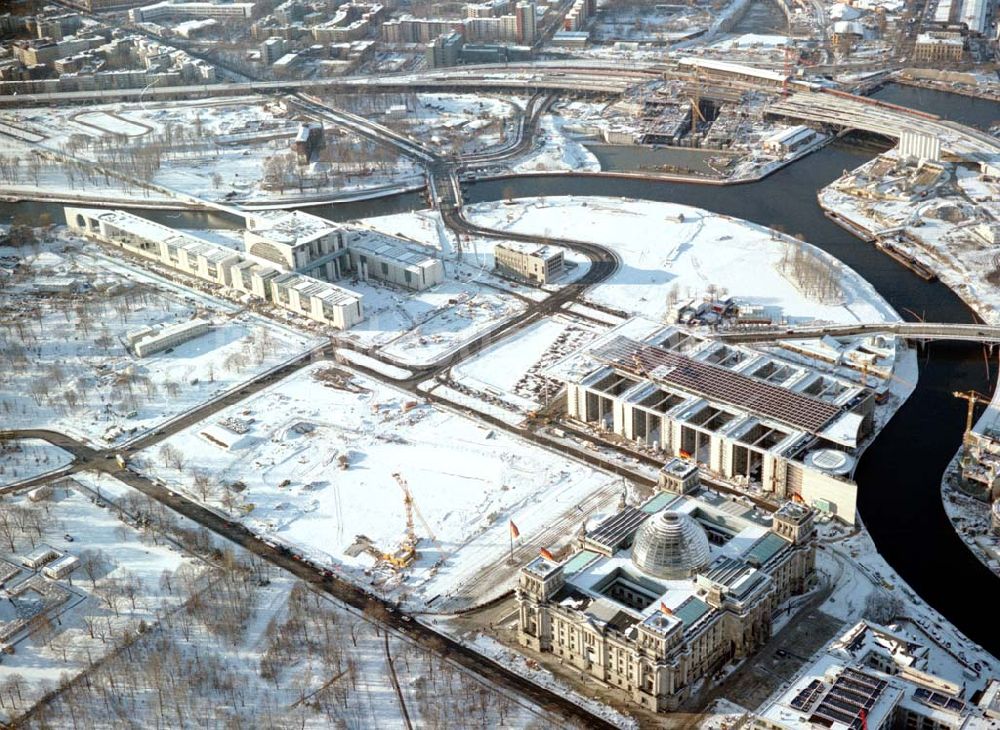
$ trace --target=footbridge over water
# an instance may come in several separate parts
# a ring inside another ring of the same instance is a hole
[[[924,341],[940,340],[989,343],[1000,343],[1000,327],[982,324],[959,324],[916,322],[883,322],[873,323],[815,325],[783,328],[744,328],[719,331],[714,336],[719,340],[747,343],[799,339],[883,334]]]

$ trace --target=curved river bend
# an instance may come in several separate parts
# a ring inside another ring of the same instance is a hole
[[[945,513],[940,498],[940,478],[961,442],[965,405],[950,394],[956,390],[992,391],[993,379],[987,375],[982,348],[976,345],[935,343],[920,353],[920,380],[913,394],[864,454],[856,471],[861,516],[882,556],[917,593],[969,637],[1000,657],[1000,635],[993,613],[1000,597],[1000,581],[961,543]],[[817,190],[870,157],[870,153],[836,143],[757,183],[730,188],[616,178],[600,179],[570,175],[525,177],[469,184],[465,199],[471,203],[503,199],[510,188],[518,198],[551,195],[609,195],[682,203],[800,234],[863,275],[904,318],[909,311],[936,322],[968,322],[975,318],[970,309],[942,283],[928,283],[826,219],[816,201]],[[989,125],[1000,115],[1000,105],[921,89],[890,87],[877,96],[979,126]],[[338,221],[424,208],[423,196],[413,193],[309,209]],[[178,228],[235,227],[235,222],[217,214],[145,210],[137,212]],[[61,221],[61,205],[34,203],[0,204],[0,221],[15,215],[31,220],[44,211]]]

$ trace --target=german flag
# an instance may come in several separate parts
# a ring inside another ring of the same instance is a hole
[[[547,549],[543,547],[544,548],[540,548],[540,555],[546,559],[554,562],[555,558],[551,552]]]
[[[664,614],[668,616],[672,615],[673,613],[671,609],[670,610],[662,600],[660,603],[660,611]]]
[[[512,539],[517,539],[520,534],[519,530],[515,523],[511,520],[509,523],[510,531],[510,535]]]

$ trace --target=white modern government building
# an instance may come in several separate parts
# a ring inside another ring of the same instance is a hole
[[[873,429],[875,394],[854,382],[766,352],[703,337],[678,327],[638,319],[629,321],[548,369],[547,374],[563,381],[567,389],[567,413],[570,418],[597,429],[609,431],[669,456],[689,459],[722,478],[756,489],[769,498],[798,500],[851,524],[855,521],[856,485],[849,478],[855,458],[853,454]]]
[[[73,207],[65,207],[66,220],[71,229],[87,237],[112,245],[196,278],[264,300],[305,317],[346,330],[364,319],[361,294],[333,283],[348,276],[361,280],[373,279],[419,292],[444,281],[442,262],[419,247],[379,232],[341,226],[320,217],[298,211],[272,211],[248,214],[243,251],[213,243],[124,211]]]
[[[559,562],[543,555],[521,569],[517,590],[519,643],[536,651],[551,652],[573,668],[629,693],[633,700],[653,712],[676,710],[699,682],[731,661],[751,656],[770,638],[776,609],[794,595],[807,591],[815,583],[815,511],[791,501],[773,514],[701,487],[696,466],[674,459],[661,470],[661,492],[639,507],[627,506],[580,535],[581,550]]]

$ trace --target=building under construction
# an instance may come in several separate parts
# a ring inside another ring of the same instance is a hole
[[[800,499],[853,524],[855,517],[856,486],[849,478],[854,452],[873,429],[875,393],[852,382],[764,352],[724,343],[669,325],[635,339],[627,335],[628,324],[553,367],[549,374],[562,379],[567,388],[567,417],[674,456],[694,461],[715,474],[781,499]]]

